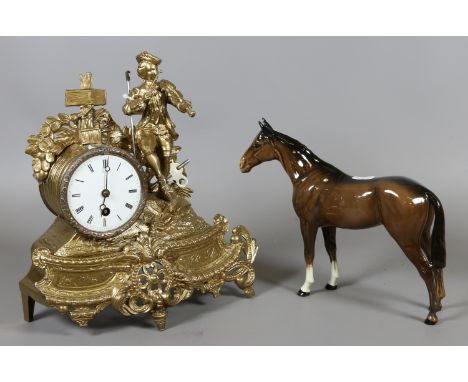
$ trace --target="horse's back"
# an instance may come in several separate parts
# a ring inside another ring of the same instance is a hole
[[[412,179],[406,177],[400,176],[388,176],[384,177],[366,176],[349,176],[343,181],[358,184],[368,184],[371,186],[383,186],[387,185],[389,186],[394,184],[396,185],[412,187],[420,187],[424,188],[424,186]]]
[[[382,177],[376,178],[370,183],[373,183],[376,193],[381,199],[400,200],[403,205],[409,203],[418,205],[422,203],[420,197],[427,201],[427,193],[428,189],[419,183],[407,177],[395,176],[388,177]],[[417,199],[414,201],[411,199]]]

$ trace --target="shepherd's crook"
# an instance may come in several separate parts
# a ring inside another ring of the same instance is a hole
[[[136,155],[135,136],[135,131],[134,124],[132,116],[130,116],[131,128],[132,141],[133,153],[135,157]],[[128,69],[125,73],[126,80],[127,84],[127,94],[129,97],[130,93],[130,72]]]

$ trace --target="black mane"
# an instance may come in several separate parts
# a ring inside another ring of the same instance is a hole
[[[346,175],[346,174],[334,166],[324,161],[317,156],[309,149],[303,144],[295,139],[277,131],[273,131],[273,137],[277,140],[286,145],[292,152],[294,151],[298,154],[304,156],[311,164],[315,163],[321,167],[322,169],[335,175]]]

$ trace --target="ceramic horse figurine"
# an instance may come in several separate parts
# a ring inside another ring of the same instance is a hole
[[[264,119],[260,124],[261,130],[240,160],[240,171],[246,173],[258,164],[275,159],[281,162],[293,185],[293,206],[300,220],[301,232],[303,237],[306,268],[306,277],[304,283],[298,292],[298,296],[308,296],[313,282],[313,271],[314,249],[317,231],[321,227],[325,242],[325,246],[331,262],[331,276],[326,288],[332,290],[337,289],[338,269],[336,255],[336,228],[358,229],[367,228],[383,224],[418,271],[425,283],[429,293],[430,307],[425,323],[433,326],[438,320],[436,313],[441,310],[441,301],[445,294],[442,271],[446,264],[444,212],[441,203],[434,193],[416,182],[404,177],[352,177],[319,158],[305,146],[296,140],[274,130]]]

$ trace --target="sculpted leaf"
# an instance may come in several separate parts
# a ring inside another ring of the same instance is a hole
[[[52,131],[50,125],[44,123],[41,128],[40,131],[40,135],[44,136],[48,136],[50,135]]]
[[[50,169],[50,163],[46,161],[42,161],[41,164],[42,170],[47,171]]]
[[[36,175],[35,173],[36,178],[40,181],[45,180],[47,176],[47,172],[40,170]]]
[[[46,138],[40,142],[38,146],[41,151],[46,152],[51,151],[55,144],[53,140],[50,138],[48,137]]]
[[[50,151],[52,152],[56,155],[60,154],[65,148],[71,145],[77,141],[77,139],[75,139],[75,135],[74,134],[72,135],[67,135],[56,139],[56,143],[54,149]]]
[[[52,123],[51,128],[54,133],[61,129],[62,125],[62,122],[60,120],[56,120]]]
[[[69,115],[68,115],[64,113],[59,113],[58,116],[60,120],[64,123],[68,123],[70,119]]]
[[[41,169],[41,160],[37,158],[33,158],[32,161],[32,167],[35,172],[39,172]]]
[[[26,154],[33,156],[37,155],[37,154],[39,151],[37,144],[31,144],[29,145],[28,145],[25,151]]]
[[[54,161],[55,157],[55,155],[51,152],[47,152],[45,156],[45,160],[49,163],[52,163]]]
[[[27,139],[27,142],[30,144],[37,144],[39,140],[38,136],[34,135],[30,135]]]

